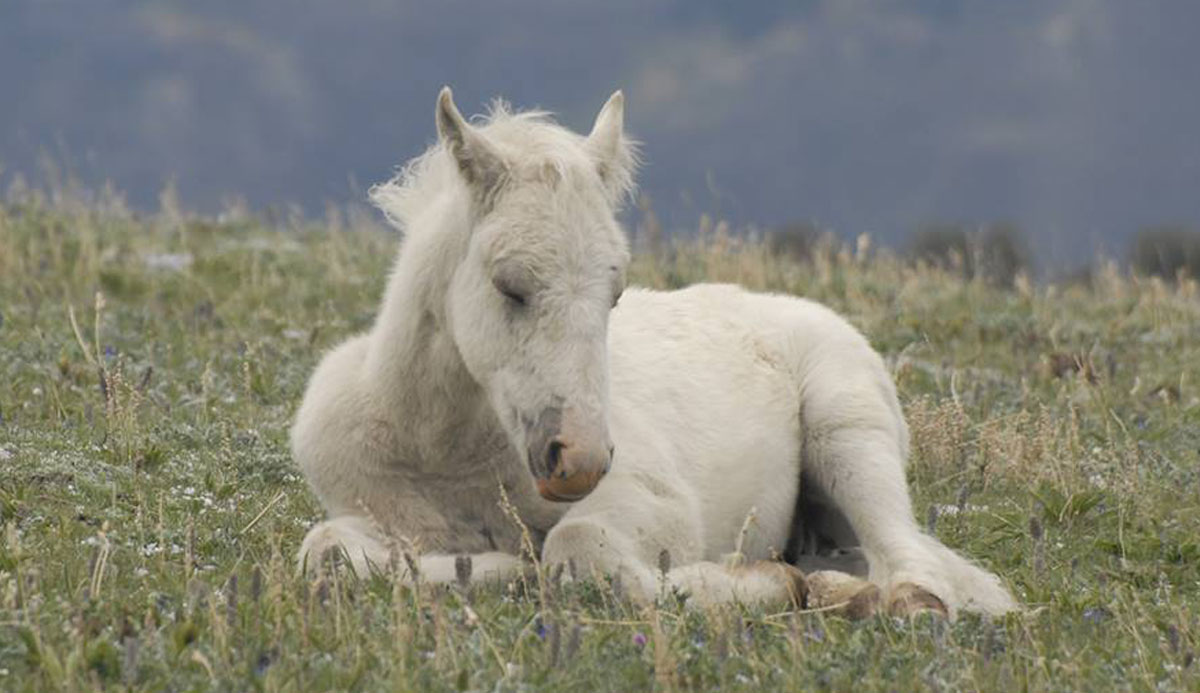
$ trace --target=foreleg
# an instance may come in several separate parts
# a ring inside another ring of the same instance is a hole
[[[519,557],[501,552],[487,552],[471,554],[422,554],[412,557],[412,564],[402,556],[393,556],[394,551],[402,550],[386,540],[369,519],[357,516],[343,516],[316,524],[306,536],[298,555],[298,570],[312,574],[330,552],[338,550],[344,553],[355,573],[364,578],[374,572],[386,574],[394,564],[401,579],[434,584],[447,584],[465,579],[473,583],[501,581],[518,576],[526,565]]]
[[[689,560],[690,556],[675,556],[674,560],[685,559],[684,563],[676,567],[663,566],[627,533],[589,518],[566,520],[554,528],[546,538],[542,559],[546,564],[572,563],[587,573],[619,576],[629,598],[637,603],[649,604],[660,596],[676,592],[686,595],[692,606],[707,608],[728,604],[759,604],[790,608],[820,608],[853,618],[860,618],[873,614],[880,597],[878,588],[856,577],[832,571],[821,571],[812,582],[798,569],[783,562],[762,560],[745,563],[735,560],[724,562]]]

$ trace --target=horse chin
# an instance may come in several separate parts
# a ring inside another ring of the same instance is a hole
[[[542,498],[549,501],[561,503],[574,502],[578,501],[587,496],[594,485],[585,489],[579,490],[572,488],[561,488],[562,484],[555,484],[554,480],[540,478],[536,480],[537,489]]]

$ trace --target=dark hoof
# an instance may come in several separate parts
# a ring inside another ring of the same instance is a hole
[[[784,563],[774,563],[781,568],[783,573],[782,577],[787,581],[787,589],[793,608],[798,609],[807,608],[809,592],[808,582],[804,573],[792,565]]]
[[[881,599],[881,592],[877,586],[870,584],[863,588],[853,596],[844,608],[839,613],[850,620],[860,620],[874,616],[878,612]]]
[[[854,575],[837,571],[823,570],[808,575],[809,591],[808,608],[824,610],[832,614],[855,620],[869,618],[878,612],[881,599],[881,593],[878,587]]]
[[[921,613],[935,613],[944,617],[949,617],[949,612],[944,602],[938,597],[927,590],[912,583],[902,583],[892,589],[888,611],[890,615],[900,617],[909,617]]]

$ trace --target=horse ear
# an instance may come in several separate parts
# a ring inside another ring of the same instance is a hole
[[[440,91],[436,111],[436,122],[440,140],[454,158],[462,175],[467,182],[482,192],[487,192],[498,185],[506,170],[503,160],[492,145],[464,119],[454,103],[451,89],[447,86]]]
[[[619,90],[611,95],[598,114],[591,132],[587,137],[586,146],[595,161],[600,175],[609,189],[611,196],[615,199],[631,190],[633,182],[633,171],[636,162],[632,143],[625,138],[623,130],[624,102],[623,92]]]

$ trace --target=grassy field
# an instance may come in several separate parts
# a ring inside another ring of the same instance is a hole
[[[818,613],[773,613],[751,608],[699,614],[668,595],[654,608],[637,609],[609,584],[528,581],[489,589],[405,588],[336,574],[311,584],[293,574],[293,552],[321,510],[290,462],[286,431],[309,373],[324,350],[371,323],[397,238],[364,219],[333,215],[321,224],[189,220],[167,213],[139,219],[115,207],[26,202],[0,210],[0,689],[267,690],[516,690],[775,689],[1200,690],[1200,296],[1196,286],[1132,278],[1101,264],[1088,285],[996,289],[937,270],[911,267],[882,251],[824,243],[805,265],[772,257],[762,245],[707,231],[700,240],[639,253],[632,282],[664,288],[712,279],[816,298],[849,315],[890,361],[915,440],[909,477],[921,522],[948,544],[975,557],[1006,579],[1028,610],[1001,620],[874,619],[855,623]]]

